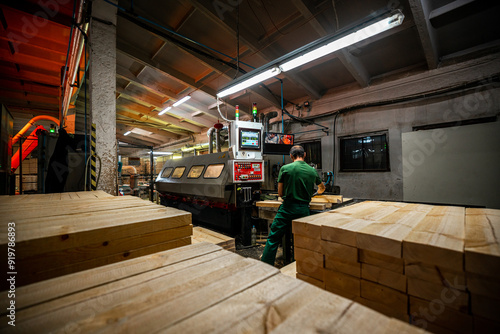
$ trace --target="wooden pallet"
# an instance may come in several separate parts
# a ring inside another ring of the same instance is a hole
[[[191,214],[177,209],[164,207],[133,197],[114,197],[100,191],[92,192],[12,196],[0,197],[0,251],[7,254],[7,224],[12,221],[15,225],[15,267],[17,274],[16,285],[19,286],[104,265],[190,244],[192,235]],[[1,282],[0,287],[5,288],[7,283]]]
[[[229,251],[235,252],[236,248],[235,247],[235,239],[220,233],[213,231],[209,229],[197,226],[193,228],[192,243],[208,242],[219,246]]]
[[[207,242],[187,246],[93,269],[18,288],[16,292],[16,332],[145,333],[308,333],[424,333],[420,329],[383,315],[352,301],[326,292],[302,281],[283,275],[275,268],[256,260],[244,258]],[[3,297],[0,301],[0,313],[5,319],[7,302]],[[0,330],[5,333],[9,326],[6,321],[1,321]]]
[[[500,235],[500,210],[476,209],[391,202],[367,201],[361,203],[296,220],[293,225],[295,248],[300,254],[297,260],[297,277],[313,279],[316,285],[359,302],[387,315],[404,320],[411,316],[415,324],[436,332],[472,333],[476,322],[483,328],[500,328],[500,283],[500,244],[494,235]],[[460,317],[460,321],[452,321],[455,316]]]

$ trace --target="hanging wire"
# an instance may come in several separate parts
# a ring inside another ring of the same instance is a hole
[[[237,48],[236,67],[236,72],[233,78],[233,80],[236,78],[239,72],[239,67],[240,47],[240,36],[239,32],[240,24],[240,7],[238,2],[237,11],[237,20],[236,33],[237,45],[236,50]]]
[[[264,1],[262,0],[261,1],[261,2],[263,6],[265,11],[271,22],[277,31],[283,36],[287,34],[288,33],[283,33],[276,25],[273,20],[266,6]]]

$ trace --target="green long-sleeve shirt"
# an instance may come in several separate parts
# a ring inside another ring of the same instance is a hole
[[[281,169],[278,178],[278,183],[283,183],[284,186],[282,199],[286,202],[300,202],[309,203],[314,192],[314,185],[320,185],[321,181],[316,170],[303,161],[295,161],[295,162],[285,165]]]

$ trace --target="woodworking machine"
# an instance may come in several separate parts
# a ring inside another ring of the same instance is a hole
[[[209,130],[209,154],[168,160],[163,167],[155,183],[163,205],[178,208],[192,213],[194,223],[215,228],[236,237],[238,241],[244,245],[251,245],[251,213],[254,200],[258,200],[260,195],[260,187],[264,179],[264,162],[262,158],[262,124],[257,122],[239,121],[233,121],[226,127],[218,126]],[[220,146],[223,131],[228,133],[229,150],[221,153]],[[215,131],[216,152],[213,154],[213,140],[212,136]]]

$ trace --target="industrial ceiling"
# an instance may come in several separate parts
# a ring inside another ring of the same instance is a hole
[[[500,50],[500,26],[496,21],[500,13],[500,3],[495,1],[449,0],[327,0],[168,0],[119,0],[117,10],[116,81],[117,137],[120,141],[139,145],[158,146],[201,134],[221,119],[216,106],[216,93],[234,79],[315,40],[342,30],[382,9],[400,9],[406,17],[402,25],[343,50],[334,53],[279,76],[283,81],[283,96],[287,109],[291,112],[305,101],[313,103],[326,95],[348,91],[363,90],[380,83],[414,75],[495,52]],[[76,114],[76,130],[82,132],[86,107],[84,78],[85,56],[73,60],[76,75],[65,74],[63,70],[73,52],[68,46],[71,35],[84,32],[84,22],[90,18],[90,3],[82,1],[56,0],[44,2],[35,0],[23,1],[2,1],[0,8],[1,31],[0,36],[0,102],[8,106],[15,119],[15,132],[33,116],[44,114],[59,117],[67,88],[63,89],[62,76],[75,77],[67,114]],[[272,79],[225,99],[220,109],[225,117],[234,118],[234,105],[239,105],[243,116],[248,114],[254,101],[264,112],[280,110],[281,84],[279,80]],[[189,94],[191,99],[159,116],[159,112]],[[72,24],[73,11],[78,26]],[[138,128],[126,137],[123,133]]]

